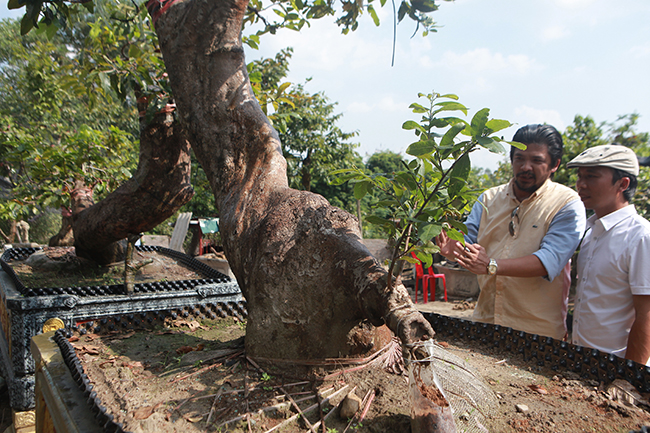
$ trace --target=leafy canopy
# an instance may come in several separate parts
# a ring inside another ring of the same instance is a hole
[[[625,146],[633,150],[638,157],[650,155],[650,134],[646,132],[638,132],[636,127],[639,115],[635,113],[620,116],[613,122],[603,122],[597,123],[591,116],[575,115],[573,124],[568,126],[563,134],[564,152],[561,165],[553,180],[575,189],[577,178],[577,170],[565,168],[567,163],[587,148],[611,143]],[[632,202],[635,206],[638,213],[646,219],[650,219],[650,168],[641,166],[638,180],[637,191]]]
[[[244,27],[253,26],[258,29],[244,38],[244,42],[256,49],[262,35],[267,33],[274,34],[281,28],[299,31],[313,20],[331,16],[336,18],[336,23],[341,27],[344,34],[357,29],[361,15],[367,13],[375,25],[381,24],[375,7],[385,7],[386,0],[368,0],[364,1],[337,0],[250,0],[243,23]],[[48,33],[52,34],[58,29],[65,28],[83,10],[93,13],[102,2],[91,0],[74,1],[50,0],[9,0],[8,9],[25,8],[25,13],[21,21],[21,34],[26,34],[33,29],[46,28]],[[434,0],[402,0],[396,12],[394,0],[390,2],[393,9],[394,20],[400,22],[407,16],[416,23],[416,32],[422,27],[423,36],[436,31],[435,23],[427,14],[437,10],[438,6]],[[133,16],[125,16],[122,20],[130,20]],[[142,6],[133,2],[137,10]]]
[[[138,128],[133,108],[117,104],[98,104],[85,93],[80,93],[66,84],[68,77],[80,73],[84,59],[82,47],[86,29],[58,33],[50,41],[42,34],[31,34],[24,37],[18,36],[16,21],[6,20],[0,23],[0,174],[12,183],[11,198],[0,203],[0,219],[15,220],[28,217],[48,206],[57,208],[67,204],[67,195],[77,181],[96,186],[96,194],[100,197],[130,177],[130,172],[135,168]]]

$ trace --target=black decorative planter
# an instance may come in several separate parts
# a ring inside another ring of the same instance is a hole
[[[33,248],[8,249],[0,258],[0,299],[0,321],[3,329],[0,338],[0,367],[8,385],[12,409],[18,411],[34,409],[34,361],[30,353],[30,341],[33,336],[62,327],[69,333],[73,330],[78,330],[82,333],[89,331],[97,333],[106,331],[136,329],[163,322],[166,317],[204,317],[211,318],[233,316],[243,319],[248,314],[237,282],[195,259],[182,253],[162,247],[145,246],[136,248],[141,251],[154,251],[174,258],[205,277],[206,279],[135,284],[133,294],[123,295],[123,285],[55,288],[26,288],[17,277],[10,264],[12,260],[23,260],[37,250]]]

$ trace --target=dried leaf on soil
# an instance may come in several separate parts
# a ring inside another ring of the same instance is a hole
[[[171,326],[177,327],[181,327],[186,326],[189,328],[190,332],[194,332],[199,329],[204,329],[204,330],[208,329],[200,324],[198,321],[194,320],[177,319],[175,320],[170,320],[168,324]]]
[[[134,419],[139,420],[147,419],[162,403],[159,403],[155,405],[142,407],[134,411],[133,415]]]
[[[73,345],[78,354],[78,355],[85,354],[93,355],[97,355],[100,353],[99,348],[95,346],[83,345]]]

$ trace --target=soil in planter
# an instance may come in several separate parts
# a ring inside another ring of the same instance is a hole
[[[116,263],[110,266],[100,267],[76,256],[73,247],[44,247],[42,251],[36,252],[27,260],[9,262],[12,268],[22,283],[29,288],[67,287],[124,284],[124,263]],[[136,283],[201,279],[206,277],[189,268],[173,258],[157,252],[134,251],[133,264],[142,266],[135,272],[134,279]],[[40,255],[41,259],[36,260]]]
[[[266,432],[282,424],[276,431],[292,433],[310,431],[289,400],[296,402],[312,425],[325,418],[325,428],[320,426],[314,431],[331,433],[348,431],[384,433],[410,432],[410,407],[406,374],[390,374],[380,368],[366,368],[338,375],[328,380],[314,380],[314,376],[300,376],[294,368],[260,370],[248,361],[243,352],[244,325],[231,318],[198,323],[187,319],[167,322],[167,328],[101,336],[91,334],[72,338],[77,353],[101,400],[128,432]],[[627,432],[650,424],[650,415],[642,409],[618,402],[609,397],[603,384],[582,381],[574,374],[553,372],[528,365],[512,353],[503,354],[474,343],[469,347],[458,342],[443,342],[449,352],[458,356],[479,371],[498,399],[496,409],[488,417],[485,427],[491,432]],[[361,400],[370,395],[374,396],[363,420],[340,418],[337,406],[351,388]],[[330,400],[326,399],[338,390],[344,390]],[[469,412],[454,417],[473,417]],[[316,390],[320,392],[320,406],[315,394]]]

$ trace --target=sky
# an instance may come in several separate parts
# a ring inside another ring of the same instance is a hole
[[[438,31],[423,38],[420,32],[414,36],[415,24],[407,18],[397,25],[395,64],[391,66],[393,31],[391,1],[383,8],[377,7],[381,25],[375,28],[368,14],[362,15],[358,31],[343,35],[332,19],[326,17],[300,32],[284,31],[263,37],[260,50],[246,49],[247,61],[272,56],[282,48],[294,48],[288,81],[305,84],[308,92],[322,92],[337,105],[335,112],[343,114],[338,126],[345,132],[357,131],[358,151],[364,158],[381,149],[402,153],[416,138],[412,131],[403,131],[401,125],[407,120],[419,120],[419,115],[412,113],[408,107],[413,102],[426,103],[417,93],[453,93],[470,109],[468,119],[481,108],[490,107],[490,117],[508,120],[516,125],[502,132],[509,141],[517,128],[530,123],[550,123],[562,132],[572,123],[575,115],[590,116],[597,122],[614,122],[618,116],[636,112],[640,115],[638,131],[650,132],[650,0],[620,0],[615,2],[600,0],[458,0],[440,3],[440,9],[430,15],[438,24]],[[494,170],[506,156],[481,151],[472,154],[472,165]],[[11,16],[5,1],[1,0],[0,17]]]

